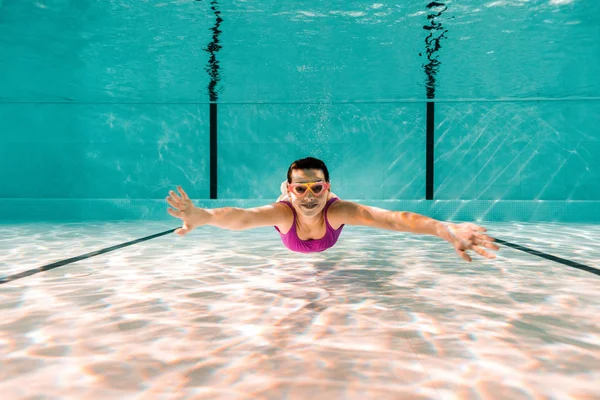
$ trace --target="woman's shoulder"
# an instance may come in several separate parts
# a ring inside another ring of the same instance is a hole
[[[330,224],[335,230],[345,223],[345,217],[350,210],[351,210],[354,203],[340,199],[336,196],[333,196],[332,199],[337,198],[337,200],[333,202],[329,206],[327,214],[327,218]]]
[[[335,198],[340,199],[338,198],[340,197],[335,194],[330,192],[328,195],[328,201],[330,201],[330,200]]]
[[[284,199],[276,202],[272,205],[279,208],[285,215],[283,220],[279,223],[275,225],[278,231],[285,234],[290,230],[295,220],[295,213],[292,205],[289,199]]]

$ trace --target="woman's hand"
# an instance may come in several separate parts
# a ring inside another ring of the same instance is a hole
[[[447,237],[445,239],[455,247],[457,254],[468,262],[472,261],[471,257],[466,252],[467,250],[471,250],[480,255],[491,259],[496,258],[496,255],[488,252],[483,249],[483,247],[496,250],[500,247],[493,243],[495,239],[481,232],[486,232],[486,229],[480,226],[470,223],[453,224],[451,223],[444,223],[448,233]]]
[[[169,191],[169,195],[166,199],[167,203],[174,209],[168,208],[167,210],[170,215],[183,220],[182,227],[176,230],[175,233],[182,236],[190,232],[197,227],[203,225],[201,213],[203,210],[194,206],[186,193],[180,185],[177,188],[180,194],[176,194],[173,190]]]

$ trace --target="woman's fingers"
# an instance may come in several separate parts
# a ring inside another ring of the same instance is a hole
[[[496,258],[496,255],[485,250],[482,248],[487,248],[493,250],[499,250],[500,247],[494,243],[496,239],[483,233],[487,231],[486,228],[470,223],[459,224],[458,228],[463,228],[463,230],[457,229],[453,234],[455,249],[458,255],[466,261],[471,262],[472,260],[466,251],[472,251],[484,257],[492,259]]]
[[[180,236],[183,236],[190,232],[193,228],[188,225],[189,211],[194,207],[186,192],[179,185],[178,188],[180,195],[171,190],[166,198],[167,203],[173,208],[167,208],[167,212],[172,216],[183,220],[183,224],[181,228],[175,230],[175,233]]]
[[[496,258],[496,254],[490,253],[484,250],[484,249],[477,245],[469,245],[467,246],[463,246],[456,248],[455,248],[457,253],[464,259],[470,262],[471,260],[470,256],[466,253],[467,250],[471,250],[480,255],[487,258],[494,259]]]
[[[170,197],[167,197],[166,200],[169,205],[178,210],[182,207],[182,206],[181,202],[174,199]]]
[[[476,244],[494,250],[499,250],[500,248],[499,246],[493,243],[485,241],[476,241]]]
[[[176,191],[170,190],[169,193],[170,196],[174,199],[178,201],[180,201],[183,199],[176,193],[174,192]]]
[[[178,186],[178,189],[180,193],[183,200],[189,200],[189,196],[187,194],[181,186]]]
[[[182,216],[182,212],[178,210],[170,209],[172,208],[167,208],[167,212],[171,215],[178,218],[183,218]]]
[[[492,259],[496,258],[496,254],[492,254],[484,250],[478,246],[473,246],[471,250],[475,251],[478,254],[484,257]]]
[[[470,262],[472,261],[471,257],[467,254],[465,250],[463,250],[456,248],[456,251],[459,256],[468,262]]]
[[[490,249],[499,250],[500,247],[494,243],[495,239],[490,237],[486,235],[479,235],[475,238],[474,242],[478,245],[483,246]]]
[[[467,223],[467,226],[469,226],[473,228],[475,230],[481,232],[486,232],[487,230],[487,229],[481,226],[471,223]]]
[[[185,234],[189,233],[189,229],[185,228],[177,228],[174,233],[180,236],[184,236]]]
[[[490,242],[494,242],[495,240],[496,239],[492,237],[484,234],[478,233],[473,234],[477,237],[477,238],[486,240]]]

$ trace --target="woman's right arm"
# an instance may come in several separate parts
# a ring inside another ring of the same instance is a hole
[[[292,213],[288,206],[276,203],[269,205],[247,209],[230,207],[211,209],[193,208],[194,219],[200,224],[198,226],[206,224],[224,229],[233,230],[243,230],[267,226],[285,225],[286,220],[293,217]]]
[[[169,195],[166,199],[168,204],[172,207],[167,209],[169,214],[183,221],[182,227],[176,230],[175,234],[184,235],[197,227],[204,225],[210,225],[229,230],[243,230],[266,226],[285,226],[287,222],[293,220],[293,215],[288,206],[278,203],[260,207],[246,209],[233,207],[228,207],[212,209],[206,209],[195,207],[182,187],[178,187],[180,194],[170,191]]]

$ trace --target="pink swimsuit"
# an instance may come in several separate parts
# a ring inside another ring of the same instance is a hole
[[[282,241],[287,248],[293,251],[304,253],[317,252],[321,252],[335,245],[342,231],[344,224],[343,224],[336,230],[330,225],[327,217],[327,213],[329,206],[340,198],[334,197],[328,201],[323,211],[326,225],[326,232],[323,238],[317,239],[302,240],[298,237],[296,224],[297,218],[296,212],[291,203],[287,201],[281,201],[281,203],[287,204],[292,210],[294,218],[293,223],[290,229],[286,234],[282,234],[276,226],[274,227],[280,234]]]

